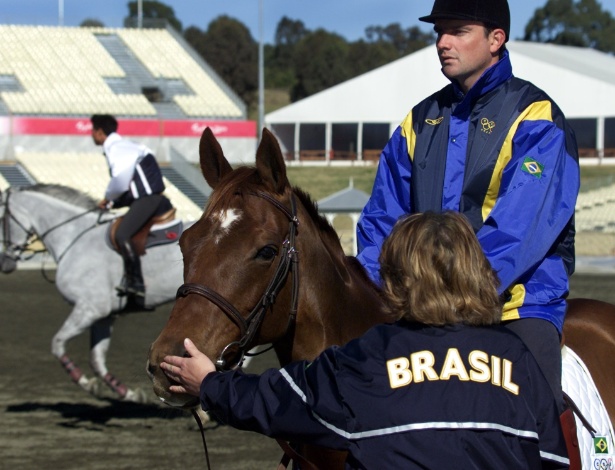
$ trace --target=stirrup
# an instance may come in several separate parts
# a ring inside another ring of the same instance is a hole
[[[122,312],[123,313],[142,311],[154,311],[155,309],[154,307],[146,306],[144,301],[144,297],[140,296],[136,296],[132,294],[127,294],[127,300]]]
[[[120,285],[115,287],[119,297],[130,295],[143,298],[145,297],[145,287],[143,283],[140,283],[136,285],[129,283],[126,277],[123,277]]]
[[[144,298],[145,296],[145,289],[143,285],[139,286],[128,286],[124,289],[125,295],[132,295],[136,297]]]
[[[128,295],[128,291],[127,291],[125,286],[119,285],[121,286],[116,286],[115,289],[117,293],[118,297],[123,297],[127,295]]]

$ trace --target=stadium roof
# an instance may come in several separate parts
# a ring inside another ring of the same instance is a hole
[[[429,46],[414,53],[266,115],[266,124],[299,123],[347,123],[362,122],[399,124],[414,105],[447,84],[448,80],[442,74],[434,46]],[[615,116],[615,57],[592,49],[530,42],[512,41],[508,44],[515,76],[528,80],[544,90],[552,97],[569,118]]]

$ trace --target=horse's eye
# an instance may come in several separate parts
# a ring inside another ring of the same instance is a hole
[[[277,248],[273,245],[267,245],[259,250],[256,255],[256,258],[259,259],[267,260],[271,260],[276,257],[276,256],[278,252]]]

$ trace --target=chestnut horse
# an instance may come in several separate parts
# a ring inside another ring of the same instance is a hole
[[[212,132],[206,128],[200,140],[200,164],[205,180],[214,190],[202,218],[182,235],[180,244],[184,260],[184,281],[167,324],[151,347],[148,368],[155,392],[166,404],[188,408],[199,404],[195,397],[169,392],[170,382],[158,366],[165,355],[184,355],[183,338],[190,337],[201,351],[216,361],[220,370],[235,366],[246,351],[257,345],[271,343],[281,365],[297,360],[312,359],[328,346],[342,344],[360,335],[375,324],[393,320],[382,313],[382,298],[355,258],[345,255],[335,230],[319,213],[308,195],[288,182],[282,153],[274,136],[265,129],[256,156],[256,167],[231,168]],[[566,340],[587,364],[602,394],[612,420],[615,416],[615,399],[605,391],[615,390],[615,306],[594,300],[576,299],[570,302],[570,311],[565,328]],[[303,448],[304,455],[319,468],[343,468],[344,454],[317,448]]]

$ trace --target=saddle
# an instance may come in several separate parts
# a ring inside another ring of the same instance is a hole
[[[174,218],[177,210],[173,208],[162,214],[152,217],[131,239],[134,249],[140,257],[145,254],[147,248],[177,242],[183,231],[183,220]],[[120,251],[115,241],[115,234],[124,216],[120,216],[109,225],[106,236],[106,240],[109,246],[118,253]]]

